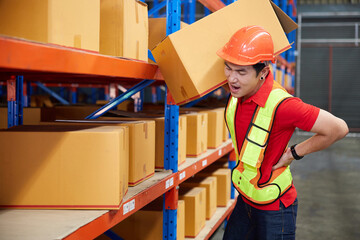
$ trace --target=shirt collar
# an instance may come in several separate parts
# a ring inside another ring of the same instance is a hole
[[[244,103],[252,101],[254,102],[261,107],[265,107],[265,104],[270,93],[272,89],[273,85],[273,76],[271,72],[269,72],[269,73],[265,79],[263,84],[257,92],[246,100],[245,99]]]

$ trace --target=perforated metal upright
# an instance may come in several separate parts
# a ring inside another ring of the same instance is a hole
[[[172,170],[174,173],[178,171],[178,131],[179,111],[179,107],[175,104],[169,91],[167,89],[166,93],[165,114],[165,131],[164,144],[165,142],[164,151],[164,168]],[[169,240],[176,239],[177,221],[177,213],[178,191],[177,187],[173,187],[164,195],[163,214],[163,240]],[[167,7],[166,11],[167,15],[167,26],[166,33],[168,35],[180,29],[181,7],[181,0],[167,0]]]
[[[9,128],[13,126],[22,125],[23,123],[23,76],[12,76],[7,82],[7,89],[8,111],[8,126]]]

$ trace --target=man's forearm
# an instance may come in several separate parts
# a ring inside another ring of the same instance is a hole
[[[315,135],[308,139],[303,142],[299,143],[295,148],[296,153],[300,156],[304,156],[311,153],[322,150],[328,147],[338,140],[342,139],[348,132],[348,128],[346,123],[341,119],[333,116],[326,112],[322,111],[321,110],[320,114],[323,118],[322,122],[317,122],[313,128],[312,131],[317,133]]]
[[[316,134],[310,138],[296,145],[295,148],[296,153],[300,156],[304,156],[314,152],[320,151],[327,148],[328,147],[334,143],[337,139],[338,138],[330,138],[326,136],[318,134]]]

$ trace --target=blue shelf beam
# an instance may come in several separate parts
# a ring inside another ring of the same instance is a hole
[[[107,237],[108,237],[113,240],[125,240],[119,236],[114,232],[111,230],[109,230],[104,233]]]
[[[53,91],[45,86],[45,85],[38,81],[37,83],[36,81],[37,86],[49,94],[60,102],[65,105],[69,105],[69,102]]]
[[[86,117],[86,119],[96,119],[104,114],[124,101],[129,98],[136,93],[142,90],[154,82],[154,80],[143,80],[143,81],[133,87],[126,92],[120,95],[93,113]]]
[[[148,11],[148,15],[149,17],[154,16],[152,17],[157,17],[159,16],[158,13],[162,8],[166,7],[167,1],[164,0],[163,2],[159,3],[157,2],[159,1],[154,1],[154,5],[153,8]]]

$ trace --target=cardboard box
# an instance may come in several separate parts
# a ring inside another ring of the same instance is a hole
[[[162,204],[163,198],[159,196],[159,198],[150,203],[143,208],[127,218],[112,228],[111,230],[123,239],[130,240],[148,240],[163,239],[163,215]],[[185,202],[181,200],[178,201],[177,218],[177,240],[184,240],[185,220]],[[95,239],[97,240],[110,240],[105,234],[103,234]]]
[[[208,114],[204,112],[199,113],[185,114],[187,118],[187,137],[186,135],[187,140],[186,151],[187,157],[196,157],[201,154],[205,152],[206,152],[207,148],[208,132]]]
[[[101,0],[100,3],[101,12],[100,17],[100,53],[113,56],[129,58],[148,61],[148,9],[146,4],[140,1],[134,0]]]
[[[291,47],[284,32],[288,33],[298,27],[284,12],[269,0],[239,0],[174,33],[165,38],[152,52],[155,59],[164,77],[166,83],[175,101],[179,105],[191,101],[205,95],[211,91],[226,83],[226,78],[224,74],[224,61],[216,55],[216,51],[225,45],[233,34],[242,27],[250,25],[258,25],[263,27],[271,34],[274,44],[274,51],[277,55]]]
[[[186,187],[202,187],[206,188],[206,218],[207,220],[211,219],[211,218],[215,212],[217,207],[217,178],[215,177],[197,177],[195,178],[191,178],[183,183],[182,182],[181,187],[185,186]]]
[[[127,117],[101,117],[100,119],[106,120],[127,121],[132,120],[136,120],[140,121],[146,119],[155,121],[156,125],[155,130],[156,128],[155,141],[155,168],[160,169],[164,169],[164,142],[165,124],[164,117],[157,117],[145,115],[140,114],[141,118]],[[186,161],[186,148],[187,142],[186,144],[187,126],[187,120],[186,116],[179,116],[178,142],[178,164],[179,166]],[[136,113],[128,113],[128,116],[134,116],[139,115]]]
[[[85,120],[65,120],[61,122],[44,122],[40,124],[52,125],[56,124],[60,125],[75,124],[91,124],[95,125],[116,126],[125,126],[129,127],[129,167],[128,182],[129,186],[134,186],[140,183],[153,176],[155,171],[155,121],[151,120],[133,121],[128,120],[126,121],[107,121]]]
[[[166,36],[166,18],[149,18],[149,36],[148,47],[150,50],[152,49],[163,40]],[[180,23],[180,27],[181,29],[187,26],[188,26],[188,24],[184,22],[181,21]],[[149,62],[154,63],[153,61],[149,59]]]
[[[162,200],[162,196],[147,205],[143,208],[125,219],[111,229],[115,234],[121,237],[121,239],[132,240],[147,240],[162,239],[163,231],[163,221]],[[103,234],[94,239],[98,240],[109,240],[110,238]]]
[[[149,18],[149,38],[148,45],[150,50],[156,47],[156,45],[166,38],[166,18]],[[186,23],[182,21],[180,23],[180,28],[182,29],[189,25],[189,24]]]
[[[165,143],[164,145],[165,123],[165,119],[166,118],[162,117],[160,118],[156,118],[154,119],[156,123],[156,139],[155,164],[155,168],[163,169],[164,167],[164,149]],[[184,116],[179,116],[178,142],[178,165],[180,165],[186,161],[186,146],[187,122],[187,118]]]
[[[27,39],[47,43],[52,43],[66,46],[86,49],[95,51],[99,51],[100,8],[100,0],[34,0],[30,1],[26,0],[2,0],[0,3],[0,34],[8,35]]]
[[[41,119],[41,109],[39,108],[23,108],[23,125],[36,125],[40,123]],[[0,108],[0,129],[7,129],[8,127],[8,108]]]
[[[185,238],[185,201],[183,200],[178,200],[177,217],[177,240],[184,240]]]
[[[134,186],[140,183],[154,175],[155,167],[155,122],[153,121],[143,120],[145,121],[140,121],[126,122],[121,125],[128,126],[130,129],[130,152],[129,159],[130,157],[129,168],[129,186]]]
[[[217,207],[226,207],[230,199],[231,176],[231,171],[232,170],[223,168],[217,169],[215,170],[210,168],[210,169],[207,168],[202,171],[195,176],[198,176],[203,177],[208,176],[212,176],[217,178]]]
[[[185,237],[190,237],[195,238],[197,235],[205,225],[206,219],[206,188],[199,187],[191,188],[181,187],[179,191],[179,199],[185,201]]]
[[[223,140],[223,134],[224,112],[224,108],[219,108],[207,111],[206,111],[208,115],[208,133],[207,148],[212,149],[219,147],[222,144]]]
[[[35,126],[30,125],[14,127],[0,132],[0,166],[0,208],[32,208],[55,209],[118,209],[127,190],[127,184],[123,180],[123,176],[127,175],[128,156],[126,128],[105,126],[100,127],[84,126]]]

